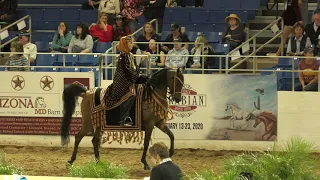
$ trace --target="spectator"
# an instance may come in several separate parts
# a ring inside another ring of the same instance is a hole
[[[150,59],[150,67],[153,68],[157,68],[164,67],[165,63],[165,55],[163,51],[158,52],[157,44],[155,43],[156,41],[155,39],[151,39],[149,42],[149,49],[143,54],[148,55],[149,55]],[[145,68],[147,67],[147,57],[142,57],[142,61],[143,60],[141,64],[142,64],[141,66]],[[160,56],[158,55],[156,54],[160,54]],[[154,72],[157,70],[153,71]]]
[[[65,53],[67,52],[70,41],[71,41],[72,35],[68,29],[68,27],[66,23],[65,22],[61,22],[58,28],[58,33],[56,34],[55,35],[52,42],[51,48],[53,51]]]
[[[171,158],[169,158],[169,152],[167,146],[162,142],[158,142],[153,145],[153,146],[149,148],[149,153],[150,155],[155,161],[158,165],[154,167],[151,171],[150,180],[179,180],[183,178],[183,174],[179,166],[172,162]]]
[[[17,2],[18,4],[17,0],[0,0],[0,21],[2,22],[6,22],[7,25],[12,24],[10,23],[14,22],[16,16]]]
[[[138,36],[137,41],[138,42],[148,42],[152,39],[157,40],[155,41],[159,41],[161,39],[159,35],[157,35],[151,23],[147,22],[146,22],[143,27],[143,29],[142,34]],[[145,44],[138,44],[139,48],[143,51],[146,51],[148,49],[148,45],[147,43]]]
[[[21,54],[11,54],[8,59],[8,60],[5,65],[7,66],[28,66],[28,61],[24,55],[23,54],[24,51],[23,46],[22,44],[16,41],[14,41],[10,44],[10,48],[11,52],[21,52]],[[25,68],[21,67],[7,67],[6,70],[9,71],[28,71],[28,68],[26,67]]]
[[[203,35],[199,35],[196,39],[195,42],[195,46],[191,51],[191,55],[197,55],[190,58],[189,59],[187,65],[187,67],[192,68],[202,69],[202,65],[204,62],[204,67],[205,69],[214,67],[215,62],[213,57],[206,57],[204,56],[200,57],[200,55],[212,55],[214,54],[214,50],[213,49],[209,44],[207,39]],[[202,72],[200,71],[196,71],[188,70],[188,73],[191,74],[202,74]]]
[[[299,6],[303,5],[302,4],[302,0],[286,0],[287,4],[287,8],[282,15],[284,21],[283,38],[283,43],[286,43],[289,35],[292,33],[292,26],[297,22],[303,24],[302,19],[300,8]],[[276,53],[276,54],[269,53],[266,55],[271,56],[280,56],[282,52],[281,51],[282,43],[279,47],[277,52]]]
[[[240,24],[241,22],[240,18],[235,14],[230,14],[229,16],[225,18],[226,23],[227,21],[228,26],[225,30],[222,36],[222,42],[226,44],[230,44],[230,51],[231,51],[241,44],[243,44],[242,43],[244,39],[244,27]]]
[[[314,13],[313,20],[313,22],[309,24],[306,25],[305,30],[306,36],[310,38],[312,46],[313,44],[315,48],[315,54],[318,54],[319,48],[320,48],[318,44],[319,44],[318,38],[320,35],[320,28],[318,28],[320,25],[320,10],[316,10]]]
[[[157,19],[158,23],[158,33],[160,34],[162,33],[163,21],[164,14],[167,1],[168,0],[142,0],[142,4],[146,6],[146,8],[144,12],[144,16],[145,20],[144,22],[149,22],[154,19]]]
[[[72,38],[69,45],[68,49],[68,53],[91,53],[93,48],[93,41],[92,36],[88,34],[88,27],[85,23],[81,23],[79,24],[78,24],[76,29],[76,33]]]
[[[141,3],[141,0],[123,0],[122,14],[126,17],[126,23],[127,23],[129,27],[131,32],[133,33],[134,32],[138,29],[138,22],[137,18],[143,14],[144,10],[144,8],[139,12],[138,13],[138,9]]]
[[[121,16],[123,15],[120,15],[120,14],[116,16],[116,22],[113,26],[113,40],[115,41],[119,41],[121,37],[126,36],[130,34],[131,34],[131,32],[128,26],[127,27],[125,20],[124,22],[125,17]]]
[[[131,35],[132,41],[134,44],[132,50],[131,48],[131,53],[135,55],[141,55],[142,53],[138,46],[135,42],[135,38],[136,37],[132,36]],[[141,60],[141,56],[135,56],[135,62],[138,64],[140,64]]]
[[[165,66],[168,68],[180,68],[186,66],[187,61],[188,57],[186,56],[181,56],[184,55],[189,55],[189,51],[185,48],[182,47],[182,44],[174,44],[174,48],[168,52],[168,55],[170,55],[166,57]],[[178,37],[176,38],[174,38],[173,42],[177,43],[181,43],[182,41],[182,39]]]
[[[94,37],[98,38],[98,41],[101,42],[111,42],[113,38],[113,29],[111,25],[107,24],[107,19],[108,15],[103,13],[102,13],[98,21],[98,24],[93,24],[88,28],[90,29],[89,32],[92,37]]]
[[[296,84],[294,88],[296,92],[297,91],[318,91],[318,72],[313,72],[313,70],[316,71],[320,70],[319,69],[319,65],[317,61],[313,58],[305,58],[299,62],[298,67],[299,70],[303,70],[303,72],[299,72],[299,83]],[[308,57],[313,57],[314,55],[313,49],[311,48],[307,48],[305,51],[305,56]]]
[[[87,0],[89,1],[82,4],[82,9],[85,10],[97,9],[99,8],[100,0]]]
[[[35,44],[31,43],[30,42],[30,34],[25,32],[22,33],[18,35],[19,37],[19,43],[23,45],[24,53],[25,53],[24,55],[27,60],[31,63],[35,63],[34,62],[36,58],[37,50],[37,46]]]
[[[294,36],[290,38],[288,43],[287,50],[287,56],[302,56],[304,53],[304,49],[307,48],[311,47],[311,43],[310,38],[305,35],[303,35],[304,31],[304,27],[302,24],[298,23],[296,23],[293,27]]]
[[[107,23],[110,25],[116,24],[115,23],[115,16],[120,13],[120,4],[119,0],[101,0],[100,3],[98,10],[99,14],[98,18],[100,17],[102,13],[104,13],[108,15],[108,19]]]
[[[170,28],[171,34],[170,34],[166,37],[165,42],[173,42],[173,39],[178,38],[179,38],[183,41],[181,42],[189,42],[189,39],[187,35],[181,32],[181,30],[178,24],[174,23],[172,23]],[[162,46],[162,50],[166,53],[173,48],[173,44],[167,44]],[[189,48],[189,44],[185,44],[184,43],[183,48],[187,49]]]

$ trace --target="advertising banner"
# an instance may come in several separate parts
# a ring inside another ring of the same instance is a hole
[[[277,137],[277,81],[276,76],[272,75],[265,76],[245,75],[211,75],[185,74],[185,86],[183,90],[182,99],[181,103],[170,102],[170,107],[173,111],[175,115],[174,119],[166,123],[175,136],[175,139],[186,140],[226,140],[249,141],[263,141],[267,140],[272,141]],[[155,129],[154,138],[159,139],[168,139],[167,135],[157,129]]]
[[[76,72],[74,73],[64,72],[0,72],[0,74],[2,85],[0,91],[0,134],[18,134],[41,135],[60,135],[61,118],[63,115],[63,105],[62,96],[65,85],[77,82],[89,88],[94,87],[94,74],[90,72]],[[71,134],[75,134],[80,130],[81,124],[81,113],[79,104],[83,98],[79,98],[75,112],[71,124]]]

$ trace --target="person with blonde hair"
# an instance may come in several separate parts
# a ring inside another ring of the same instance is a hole
[[[174,163],[173,162],[171,158],[169,158],[169,154],[168,147],[162,142],[158,142],[153,145],[153,146],[149,148],[149,153],[152,158],[158,165],[154,167],[151,171],[150,180],[179,180],[183,177],[183,173],[179,166]]]
[[[159,35],[157,34],[156,33],[151,23],[147,22],[146,22],[143,27],[143,30],[141,35],[139,35],[136,41],[139,42],[145,42],[145,44],[138,44],[140,50],[141,49],[142,51],[146,51],[148,48],[148,44],[149,44],[148,42],[152,39],[157,40],[155,41],[160,41],[161,39]]]
[[[28,61],[24,55],[23,56],[24,48],[23,50],[23,45],[17,41],[13,41],[10,45],[10,48],[11,52],[21,52],[21,54],[11,54],[8,59],[8,60],[5,65],[8,66],[26,66],[28,65]],[[7,67],[6,70],[9,71],[28,71],[28,67]]]
[[[188,68],[193,68],[200,69],[203,67],[206,69],[209,68],[213,68],[214,66],[214,58],[212,57],[208,57],[202,56],[202,57],[199,55],[212,55],[214,54],[214,50],[213,49],[208,42],[208,41],[204,35],[200,35],[196,38],[195,42],[195,46],[191,51],[191,55],[196,55],[198,56],[193,56],[188,60],[187,65]],[[200,74],[203,72],[199,71],[188,70],[188,73],[191,74]],[[204,66],[201,64],[204,63]]]

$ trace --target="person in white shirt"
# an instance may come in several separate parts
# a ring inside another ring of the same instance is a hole
[[[188,60],[188,56],[180,56],[183,55],[189,55],[189,51],[185,48],[182,47],[182,44],[174,44],[174,48],[168,52],[168,55],[170,55],[166,57],[165,66],[165,67],[170,68],[180,68],[186,66],[187,60]],[[178,37],[179,38],[174,38],[173,42],[182,42],[182,39]],[[171,56],[174,55],[176,56]]]
[[[111,26],[115,24],[115,18],[117,13],[118,15],[121,11],[120,10],[120,1],[118,0],[101,0],[99,5],[98,12],[98,20],[102,13],[104,13],[108,15],[108,20],[107,24],[111,25]]]
[[[35,44],[31,43],[30,42],[30,34],[28,33],[22,33],[18,35],[19,37],[19,43],[23,45],[23,49],[25,54],[24,55],[25,58],[29,61],[31,62],[29,63],[34,63],[34,62],[36,58],[37,50],[37,46]]]

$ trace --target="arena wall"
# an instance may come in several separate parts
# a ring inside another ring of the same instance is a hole
[[[299,136],[309,141],[314,142],[316,146],[320,146],[320,130],[319,132],[320,125],[319,121],[320,117],[320,112],[318,109],[320,94],[318,93],[306,92],[276,92],[277,94],[277,117],[277,137],[275,139],[280,142],[284,142],[295,136]],[[188,131],[190,132],[188,136],[179,134],[181,132],[176,132],[175,148],[198,148],[212,150],[245,150],[249,151],[264,150],[271,148],[274,143],[274,140],[267,141],[257,140],[249,141],[227,140],[209,140],[198,138],[183,138],[183,135],[186,137],[197,137],[197,135],[202,133],[199,131]],[[33,146],[51,146],[60,147],[60,137],[57,135],[31,135],[25,134],[21,135],[11,134],[2,134],[0,136],[0,145]],[[142,148],[142,144],[134,143],[127,143],[123,142],[121,145],[117,142],[110,143],[103,143],[102,147],[107,148]],[[164,141],[169,144],[169,138],[163,135],[161,131],[155,130],[151,142]],[[79,147],[92,147],[91,140],[92,137],[88,136],[83,139]],[[57,89],[62,93],[63,86],[60,81]],[[2,88],[1,97],[4,93],[14,96],[6,91],[6,88]],[[102,83],[104,87],[111,82],[107,81]],[[89,74],[82,76],[86,76],[93,80],[93,76]],[[262,133],[265,127],[263,125],[259,125]],[[71,139],[70,146],[73,146],[74,140],[72,136]],[[18,73],[26,79],[27,79],[27,75],[20,73]],[[199,121],[206,121],[206,119],[199,117]],[[69,78],[72,73],[68,73],[68,75],[62,75]],[[76,73],[71,76],[82,77]],[[203,111],[210,107],[206,106],[207,107],[202,107]],[[25,95],[29,95],[35,92],[29,92],[29,94],[25,92]],[[12,88],[11,84],[7,84],[4,86],[10,86],[11,90]],[[7,116],[2,113],[0,117]],[[18,92],[20,96],[22,96],[22,92]],[[197,111],[203,114],[201,109]],[[5,77],[1,73],[0,77]],[[320,147],[316,149],[320,152]],[[42,117],[41,113],[38,117]],[[78,114],[76,118],[80,118]]]

